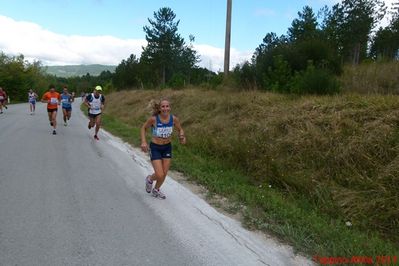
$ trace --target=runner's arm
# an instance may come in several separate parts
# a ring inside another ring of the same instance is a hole
[[[146,129],[152,126],[155,122],[155,118],[156,117],[152,116],[143,124],[140,131],[141,139],[141,149],[145,152],[149,151],[148,150],[148,145],[146,139]]]
[[[46,94],[44,95],[43,96],[41,100],[42,103],[48,103],[49,101]]]
[[[177,129],[179,132],[179,140],[181,144],[185,144],[186,143],[186,139],[183,128],[181,127],[180,120],[176,117],[174,115],[173,122],[174,120],[174,125]]]
[[[84,99],[84,103],[88,108],[92,107],[90,105],[89,99],[89,96],[86,96]]]
[[[103,113],[105,106],[105,98],[102,94],[101,96],[101,110]]]

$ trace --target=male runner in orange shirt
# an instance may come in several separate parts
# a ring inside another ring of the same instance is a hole
[[[54,85],[50,85],[49,87],[49,91],[44,94],[41,101],[44,103],[47,103],[47,110],[50,123],[50,124],[53,128],[53,135],[56,135],[56,125],[57,127],[56,119],[58,108],[59,104],[60,106],[61,97],[59,93],[55,91],[55,87]]]

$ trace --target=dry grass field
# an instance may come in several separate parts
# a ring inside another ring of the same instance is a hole
[[[210,90],[191,89],[176,91],[169,90],[155,91],[125,91],[112,94],[107,97],[107,113],[134,127],[140,127],[151,112],[147,107],[150,100],[165,96],[170,99],[174,113],[180,118],[188,137],[188,147],[199,154],[203,154],[224,162],[248,176],[248,183],[256,187],[266,187],[270,185],[284,193],[294,197],[306,197],[310,203],[323,213],[335,218],[347,220],[360,228],[375,230],[394,241],[398,241],[399,209],[399,98],[394,96],[344,94],[336,96],[294,96],[257,92],[230,92]]]
[[[188,142],[186,146],[174,145],[173,168],[184,173],[192,180],[206,187],[212,193],[226,197],[231,203],[229,211],[240,212],[244,218],[243,223],[249,227],[267,231],[290,243],[299,250],[309,254],[359,256],[398,255],[399,233],[399,98],[398,63],[385,63],[346,68],[340,79],[343,89],[343,94],[328,96],[297,96],[255,91],[238,92],[224,88],[213,90],[194,88],[179,90],[136,90],[117,92],[108,95],[104,123],[107,129],[135,145],[139,145],[139,129],[150,113],[148,103],[153,99],[168,98],[172,106],[172,112],[179,117],[185,130]]]

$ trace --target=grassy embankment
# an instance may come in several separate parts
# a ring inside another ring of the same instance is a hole
[[[389,94],[399,94],[399,61],[395,62],[379,63],[373,63],[363,64],[359,66],[346,66],[344,69],[344,75],[340,79],[345,91],[356,92],[364,94],[376,93]]]
[[[207,187],[210,194],[221,195],[229,199],[228,211],[239,212],[243,215],[243,222],[247,227],[264,230],[293,245],[296,249],[312,256],[364,256],[399,255],[399,155],[399,102],[397,96],[364,96],[347,94],[338,96],[307,96],[301,97],[258,92],[222,92],[197,89],[176,91],[137,91],[123,92],[107,95],[107,108],[104,117],[104,128],[134,145],[139,145],[139,128],[149,115],[148,102],[161,96],[168,96],[172,103],[173,113],[180,117],[188,139],[188,145],[174,145],[173,169],[180,171],[192,180]]]

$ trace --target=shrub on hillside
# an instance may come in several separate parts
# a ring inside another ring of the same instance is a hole
[[[254,67],[248,62],[245,62],[242,66],[238,65],[234,68],[232,75],[235,82],[240,89],[249,90],[247,89],[252,89],[256,88],[256,75]]]
[[[276,92],[280,92],[284,93],[289,92],[289,86],[288,86],[291,81],[292,77],[292,71],[289,64],[286,60],[284,60],[283,56],[275,56],[274,59],[274,65],[273,67],[269,67],[267,73],[264,77],[264,84],[266,84],[267,88],[267,90],[271,90]]]
[[[323,69],[317,69],[312,65],[310,64],[307,69],[303,72],[296,74],[291,85],[291,92],[299,94],[313,94],[324,95],[329,94],[329,95],[337,93],[340,91],[339,84],[335,76],[331,74],[327,71]]]
[[[211,88],[215,88],[222,84],[223,82],[223,77],[224,79],[223,73],[218,73],[220,74],[211,77],[209,81],[209,84]]]
[[[177,73],[171,77],[171,78],[168,83],[168,86],[175,89],[180,89],[184,88],[185,84],[185,76],[183,74]]]

